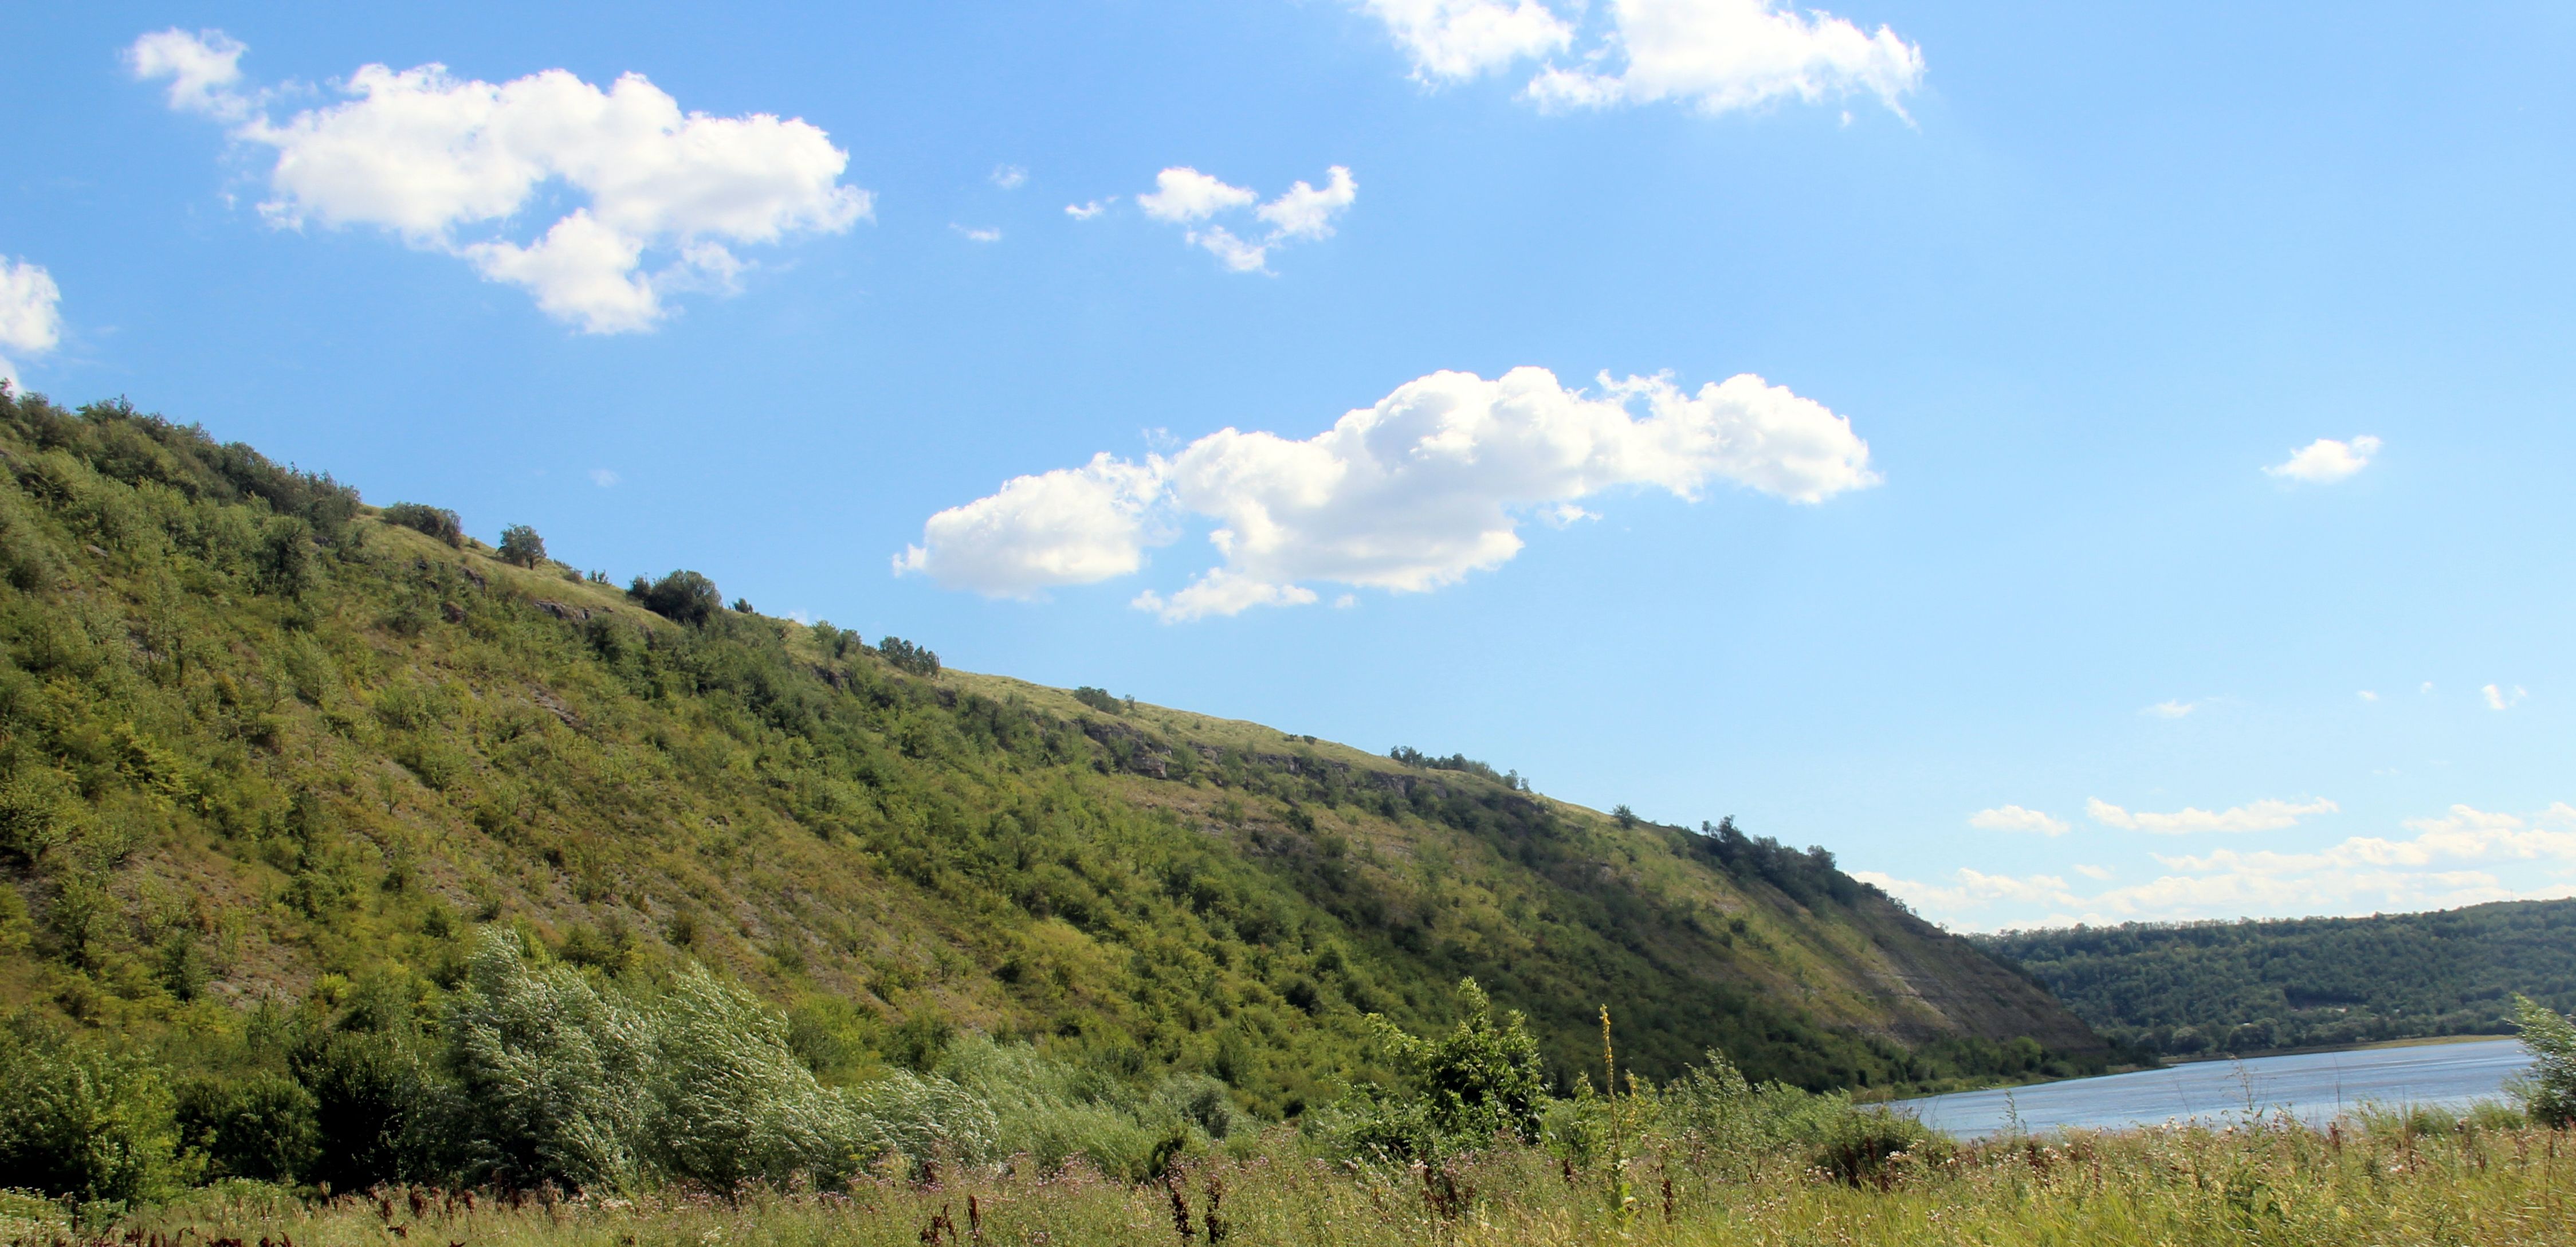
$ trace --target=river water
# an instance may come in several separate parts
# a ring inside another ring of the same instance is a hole
[[[2217,1123],[2243,1119],[2249,1103],[2264,1115],[2279,1109],[2318,1125],[2364,1106],[2423,1106],[2455,1111],[2479,1101],[2503,1098],[2503,1083],[2528,1068],[2531,1059],[2518,1040],[2502,1039],[2188,1063],[2159,1069],[1998,1090],[1966,1092],[1898,1102],[1891,1107],[1913,1114],[1927,1126],[1961,1137],[1982,1137],[2007,1131],[2016,1112],[2023,1130],[2037,1134],[2059,1129],[2107,1129],[2181,1121]]]

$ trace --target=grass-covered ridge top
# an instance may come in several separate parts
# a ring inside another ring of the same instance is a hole
[[[1585,811],[1467,771],[1430,769],[1249,724],[950,670],[920,675],[846,635],[727,607],[678,624],[627,591],[515,546],[521,565],[437,522],[436,507],[377,513],[344,486],[116,404],[69,411],[14,393],[0,399],[0,875],[0,1003],[142,1044],[242,1033],[244,1010],[264,1001],[329,1017],[395,1002],[426,1019],[461,978],[477,926],[515,928],[537,954],[609,981],[704,963],[789,1011],[792,1047],[831,1084],[929,1060],[949,1036],[972,1031],[1102,1070],[1204,1072],[1262,1116],[1294,1115],[1371,1071],[1367,1012],[1423,1030],[1445,1019],[1452,984],[1471,974],[1530,1023],[1558,1079],[1585,1063],[1599,1003],[1620,1007],[1636,1069],[1664,1077],[1720,1047],[1750,1074],[1814,1087],[1915,1084],[2026,1070],[2098,1042],[2044,993],[1808,854]]]

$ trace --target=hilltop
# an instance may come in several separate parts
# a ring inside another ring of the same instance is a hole
[[[2512,994],[2523,993],[2561,1012],[2576,1008],[2576,900],[2493,903],[2444,911],[2345,918],[2127,925],[2020,931],[1971,938],[1982,947],[2023,967],[2101,1033],[2145,1051],[2184,1055],[2347,1044],[2453,1035],[2511,1033]]]
[[[237,1034],[257,1005],[433,1020],[480,927],[514,928],[539,955],[606,981],[704,963],[785,1009],[795,1053],[829,1081],[930,1062],[953,1036],[973,1031],[1105,1071],[1184,1069],[1215,1075],[1247,1109],[1279,1117],[1325,1102],[1373,1060],[1367,1012],[1419,1030],[1446,1021],[1455,981],[1470,975],[1528,1019],[1560,1081],[1599,1059],[1598,1005],[1618,1014],[1623,1065],[1664,1077],[1720,1047],[1750,1075],[1812,1087],[1917,1085],[2099,1065],[2103,1043],[2044,990],[1836,869],[1831,858],[1721,827],[1690,831],[1559,803],[1466,759],[1392,758],[1238,721],[942,668],[926,647],[758,615],[691,572],[620,586],[546,558],[532,532],[489,548],[432,506],[367,507],[353,489],[117,403],[71,411],[0,390],[0,876],[0,1005],[185,1058],[192,1035]]]

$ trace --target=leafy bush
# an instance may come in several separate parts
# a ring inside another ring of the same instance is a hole
[[[1090,686],[1080,686],[1073,691],[1073,696],[1084,705],[1104,713],[1123,714],[1127,706],[1120,699],[1104,689]]]
[[[154,1067],[135,1057],[75,1043],[56,1030],[20,1019],[0,1030],[0,1183],[72,1199],[131,1201],[161,1197],[191,1176],[180,1162],[171,1093]]]
[[[279,517],[271,520],[263,529],[257,558],[260,583],[266,592],[290,599],[302,596],[311,587],[313,576],[313,529],[305,520],[292,517]]]
[[[880,641],[879,650],[889,663],[902,670],[921,677],[935,677],[941,669],[938,655],[927,648],[894,636],[887,636]]]
[[[301,1035],[288,1046],[288,1071],[312,1097],[317,1149],[310,1169],[298,1176],[346,1190],[362,1189],[379,1181],[434,1180],[447,1170],[456,1144],[451,1132],[457,1120],[456,1105],[436,1071],[424,1060],[419,1037],[400,1031],[321,1030]]]
[[[388,523],[416,530],[454,547],[462,546],[464,534],[460,520],[455,511],[419,503],[399,502],[383,509],[382,519]]]
[[[637,576],[630,586],[628,594],[648,609],[674,621],[692,626],[702,625],[715,616],[721,607],[721,594],[710,579],[694,571],[676,570],[657,580]]]
[[[1461,1146],[1481,1146],[1501,1136],[1532,1142],[1540,1136],[1541,1112],[1548,1101],[1540,1052],[1519,1011],[1504,1014],[1498,1024],[1490,998],[1473,978],[1462,979],[1455,990],[1462,1017],[1446,1037],[1417,1039],[1377,1014],[1370,1015],[1381,1045],[1401,1080],[1397,1088],[1363,1084],[1335,1113],[1338,1148],[1346,1153],[1395,1160],[1433,1156]]]
[[[2531,1122],[2558,1129],[2576,1125],[2576,1022],[2518,993],[2514,998],[2517,1025],[2522,1043],[2534,1058],[2534,1064],[2513,1088]]]
[[[175,1117],[183,1144],[206,1158],[209,1178],[242,1178],[266,1181],[291,1181],[311,1168],[319,1153],[315,1097],[296,1080],[274,1072],[262,1071],[236,1078],[197,1076],[182,1081],[177,1088]]]
[[[536,568],[548,560],[544,540],[530,525],[518,524],[504,528],[497,550],[498,555],[503,561],[525,568]]]
[[[1003,1045],[978,1035],[955,1042],[940,1072],[993,1114],[992,1140],[975,1159],[998,1160],[1008,1155],[1027,1154],[1042,1172],[1054,1170],[1080,1155],[1107,1173],[1133,1182],[1159,1179],[1178,1159],[1248,1130],[1224,1085],[1204,1075],[1173,1073],[1150,1084],[1139,1084],[1098,1070],[1050,1060],[1025,1045]]]

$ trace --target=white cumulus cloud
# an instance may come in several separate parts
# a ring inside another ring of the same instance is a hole
[[[261,101],[238,91],[241,45],[217,32],[147,34],[128,50],[137,77],[170,80],[171,105],[227,121],[237,142],[275,152],[263,213],[280,226],[375,226],[416,246],[457,255],[487,278],[527,288],[544,312],[595,334],[648,330],[671,312],[664,295],[683,290],[730,290],[744,265],[731,248],[847,229],[871,213],[869,192],[839,183],[848,156],[814,125],[763,113],[724,118],[682,111],[677,101],[639,74],[626,74],[604,90],[557,68],[498,84],[454,77],[436,63],[402,71],[366,64],[337,87],[344,101],[272,119]],[[512,227],[553,204],[559,191],[586,201],[554,217],[534,238],[514,239]]]
[[[1157,176],[1157,190],[1137,196],[1137,203],[1150,218],[1171,223],[1190,224],[1226,210],[1249,206],[1259,198],[1251,189],[1229,185],[1217,178],[1186,166],[1164,168]]]
[[[1067,215],[1077,221],[1087,221],[1102,214],[1119,197],[1111,196],[1104,199],[1096,199],[1080,204],[1067,204],[1063,210]]]
[[[0,349],[13,354],[40,355],[55,349],[61,337],[60,289],[46,268],[23,260],[0,257]],[[0,355],[0,378],[15,389],[19,378],[11,359]]]
[[[909,547],[893,561],[897,573],[922,572],[946,587],[970,589],[991,596],[1030,597],[1050,586],[1089,583],[1137,571],[1147,542],[1146,513],[1163,487],[1159,463],[1127,464],[1103,452],[1083,467],[1013,478],[995,494],[936,514],[926,522],[923,544]]]
[[[1359,8],[1382,21],[1393,38],[1412,60],[1414,77],[1425,83],[1466,79],[1569,47],[1575,35],[1571,26],[1537,0],[1360,0]]]
[[[1185,165],[1159,171],[1156,190],[1137,196],[1136,203],[1152,219],[1186,227],[1185,241],[1210,252],[1232,272],[1266,272],[1269,249],[1286,242],[1319,240],[1333,235],[1333,222],[1355,202],[1358,186],[1347,167],[1332,166],[1322,190],[1301,179],[1266,204],[1249,188],[1235,186]],[[1249,239],[1212,219],[1247,209],[1269,229]],[[1066,208],[1078,220],[1098,214],[1101,203]]]
[[[1790,501],[1813,502],[1877,483],[1865,444],[1842,415],[1747,373],[1688,393],[1663,377],[1602,380],[1597,395],[1565,387],[1547,370],[1524,366],[1492,381],[1463,372],[1438,372],[1405,384],[1373,406],[1348,412],[1331,429],[1304,440],[1227,428],[1136,464],[1103,453],[1083,467],[1014,478],[999,493],[931,516],[922,542],[897,558],[895,569],[994,596],[1028,596],[1050,586],[1103,580],[1138,570],[1146,547],[1171,541],[1187,516],[1215,521],[1208,538],[1221,563],[1175,594],[1143,594],[1136,604],[1173,621],[1314,601],[1313,580],[1418,593],[1508,562],[1522,548],[1521,521],[1616,487],[1654,487],[1691,499],[1712,481],[1730,481]]]
[[[1982,829],[2040,833],[2052,837],[2062,835],[2070,829],[2066,822],[2045,813],[2013,804],[1979,811],[1969,817],[1969,825]]]
[[[2111,827],[2161,834],[2188,834],[2198,832],[2254,832],[2292,828],[2302,817],[2339,811],[2336,802],[2320,798],[2303,804],[2269,799],[2217,811],[2189,807],[2172,813],[2133,812],[2096,798],[2088,800],[2087,813],[2096,821]]]
[[[2346,441],[2322,438],[2294,451],[2284,463],[2266,466],[2263,471],[2277,478],[2312,484],[2326,484],[2342,481],[2362,471],[2383,446],[2377,436],[2361,435]]]
[[[2527,696],[2527,690],[2518,685],[2508,688],[2493,683],[2483,686],[2482,692],[2486,703],[2491,710],[2503,711],[2518,703]]]
[[[1526,60],[1577,52],[1570,65],[1547,60],[1527,85],[1524,96],[1546,110],[1677,101],[1711,114],[1754,108],[1787,98],[1814,103],[1860,95],[1873,97],[1902,117],[1902,98],[1919,88],[1926,69],[1921,49],[1883,25],[1871,31],[1847,19],[1776,0],[1610,0],[1597,38],[1578,51],[1575,25],[1539,0],[1359,0],[1359,8],[1379,20],[1412,61],[1414,78],[1430,84],[1467,79]],[[1579,17],[1587,6],[1568,0],[1558,7]]]

